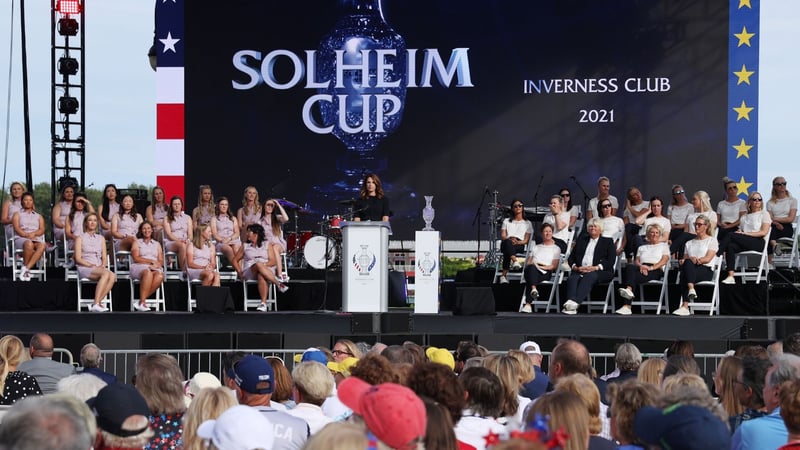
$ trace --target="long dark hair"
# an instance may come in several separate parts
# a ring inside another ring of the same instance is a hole
[[[658,196],[657,195],[650,198],[649,202],[651,205],[653,201],[657,201],[661,202],[662,208],[662,217],[666,217],[664,215],[664,203],[662,199]],[[652,211],[652,206],[650,207],[651,211],[647,217],[650,218],[650,217],[654,217],[654,213]]]
[[[363,200],[367,198],[366,183],[369,178],[372,178],[376,186],[376,198],[381,199],[384,197],[384,192],[382,187],[382,183],[380,179],[375,173],[370,173],[365,175],[362,181],[362,184],[360,192],[360,196]]]
[[[570,194],[569,195],[569,200],[565,202],[564,201],[562,196],[562,202],[564,202],[564,211],[569,211],[572,209],[573,205],[571,191],[567,188],[562,188],[560,189],[559,190],[559,196],[561,196],[561,193],[565,191]]]
[[[183,205],[183,199],[179,196],[172,196],[170,200],[167,211],[167,220],[171,222],[175,220],[175,215],[172,206],[172,204],[176,199],[181,201],[182,207]]]
[[[73,221],[75,214],[77,210],[76,206],[81,199],[85,200],[88,198],[84,192],[76,192],[74,195],[72,204],[70,212],[68,217],[70,221]],[[84,202],[84,214],[88,214],[89,209],[85,207],[86,203]]]
[[[228,201],[229,205],[228,204],[228,209],[226,213],[229,219],[233,220],[234,216],[231,211],[230,201],[229,201],[227,197],[222,196],[217,199],[217,201],[215,207],[215,216],[219,216],[220,214],[219,207],[219,203],[223,201]]]
[[[118,190],[115,184],[106,184],[103,190],[102,213],[102,217],[107,223],[110,219],[109,212],[110,201],[106,195],[106,192],[109,187],[113,188],[118,196]],[[115,203],[118,203],[115,199]]]
[[[276,203],[273,207],[272,213],[270,215],[270,223],[272,230],[273,235],[277,236],[281,236],[281,223],[279,219],[280,215],[280,210],[277,205],[277,200],[274,200]],[[274,199],[268,199],[265,203],[261,213],[261,218],[264,219],[266,214],[266,204]]]
[[[122,197],[123,202],[126,197],[130,197],[133,203],[129,214],[135,222],[138,214],[135,202],[132,195],[127,194]],[[125,213],[122,206],[122,201],[119,201],[120,207],[118,212],[120,220],[124,217]]]
[[[260,224],[252,223],[247,226],[247,230],[256,233],[257,237],[256,246],[260,247],[264,241],[266,237],[264,228]]]

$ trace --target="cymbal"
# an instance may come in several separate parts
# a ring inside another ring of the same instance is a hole
[[[340,205],[344,205],[349,206],[354,205],[358,202],[357,201],[356,199],[349,199],[345,200],[342,200],[338,202]]]
[[[302,207],[295,203],[291,201],[284,199],[278,199],[279,204],[285,208],[292,209],[303,209]]]

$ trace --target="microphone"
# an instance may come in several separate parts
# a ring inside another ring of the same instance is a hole
[[[488,185],[486,185],[484,189],[485,193],[489,194],[488,193],[490,192],[489,189]]]
[[[576,180],[576,177],[573,175],[574,176],[570,176],[570,179],[574,181]]]

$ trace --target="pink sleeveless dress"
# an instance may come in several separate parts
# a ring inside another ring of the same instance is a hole
[[[169,223],[172,234],[181,240],[189,239],[188,232],[188,225],[191,219],[188,215],[183,212],[175,216],[175,220]],[[165,248],[170,251],[175,251],[171,244],[174,242],[166,238],[166,232],[164,238],[165,244]],[[164,218],[165,221],[170,219]]]
[[[68,219],[69,214],[71,210],[71,202],[61,201],[59,203],[61,207],[59,217],[62,223],[66,223]],[[58,227],[53,224],[53,233],[55,241],[60,241],[64,239],[65,229]]]
[[[265,240],[259,248],[249,242],[244,245],[244,254],[242,264],[243,275],[246,280],[255,280],[259,274],[257,272],[253,267],[256,263],[269,261],[269,245]],[[275,273],[276,269],[275,265],[268,268]]]
[[[218,235],[223,238],[227,238],[233,236],[235,233],[233,220],[226,215],[220,215],[216,217],[216,227]],[[227,245],[239,244],[241,243],[241,239],[237,238],[230,241]],[[217,242],[216,247],[217,251],[221,251],[221,247],[226,244],[218,243]]]
[[[80,236],[82,244],[81,247],[82,259],[87,262],[95,266],[103,264],[102,257],[102,247],[105,246],[103,237],[95,233],[93,234],[84,234]],[[94,269],[94,267],[77,266],[77,267],[80,278],[88,278],[91,273]]]
[[[25,233],[34,232],[39,229],[39,221],[41,216],[38,212],[34,211],[27,212],[23,210],[16,212],[19,216],[19,226]],[[17,248],[21,248],[27,240],[31,240],[27,238],[17,236],[19,237],[15,237],[15,244]],[[44,235],[41,235],[32,240],[36,242],[44,242]]]
[[[139,256],[143,258],[154,262],[158,262],[158,256],[160,247],[160,243],[152,239],[148,242],[146,242],[142,239],[138,239]],[[133,263],[130,270],[132,279],[139,280],[142,278],[142,274],[146,271],[153,270],[149,264],[139,263]],[[163,268],[160,268],[156,271],[163,272]]]
[[[195,265],[205,266],[211,262],[211,258],[215,258],[216,254],[212,245],[208,244],[201,248],[196,248],[193,244],[191,250],[193,253],[193,261]],[[199,269],[187,268],[187,272],[191,280],[192,279],[199,279],[201,273],[206,269]]]
[[[9,202],[8,215],[5,219],[11,220],[16,212],[22,211],[21,203],[20,199]],[[14,233],[13,225],[14,224],[10,223],[5,226],[5,235],[10,238]]]

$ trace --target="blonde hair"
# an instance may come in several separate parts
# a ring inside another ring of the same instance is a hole
[[[742,362],[740,358],[733,356],[728,356],[721,359],[718,367],[716,373],[722,384],[722,392],[717,392],[720,402],[728,415],[733,416],[743,413],[745,408],[739,401],[735,393],[734,386],[738,379],[738,375],[742,367]]]
[[[185,414],[183,420],[183,433],[182,437],[185,450],[205,450],[203,440],[197,437],[197,429],[205,420],[216,419],[225,411],[230,408],[237,405],[238,403],[231,390],[224,386],[214,388],[204,388],[195,396]]]
[[[492,371],[500,379],[503,392],[502,408],[500,416],[510,417],[515,415],[519,408],[519,401],[518,394],[521,388],[520,377],[520,364],[516,359],[508,355],[492,354],[483,359],[482,366]]]
[[[586,450],[589,440],[589,415],[585,406],[579,395],[569,391],[555,391],[540,397],[533,403],[526,417],[526,423],[534,423],[537,412],[541,417],[549,416],[549,428],[552,433],[563,428],[569,437],[562,450]]]
[[[192,240],[193,246],[198,249],[202,249],[204,247],[205,243],[202,236],[203,232],[210,226],[207,224],[199,224],[194,230]]]
[[[367,448],[368,442],[366,434],[366,430],[363,426],[349,422],[334,422],[327,425],[309,439],[305,445],[304,450],[348,450],[362,448]]]
[[[184,378],[176,359],[170,355],[157,353],[150,353],[139,358],[136,365],[136,387],[145,399],[151,412],[155,414],[172,414],[185,411],[186,407],[184,400],[183,384]]]
[[[609,410],[614,421],[612,436],[623,444],[642,444],[636,436],[633,430],[634,417],[637,411],[645,406],[654,406],[659,396],[659,392],[656,386],[633,379],[620,383],[610,383],[607,392],[607,398],[611,405]]]
[[[535,379],[535,372],[530,358],[526,352],[519,350],[509,350],[508,355],[517,360],[520,364],[520,384],[527,384]]]
[[[637,374],[637,379],[642,382],[654,385],[655,386],[660,386],[662,374],[667,361],[662,358],[651,358],[642,362]]]
[[[708,393],[708,387],[703,379],[699,376],[695,374],[685,373],[678,373],[664,379],[662,383],[662,391],[667,394],[682,387],[694,387],[703,389]]]
[[[582,374],[573,374],[559,379],[555,387],[555,391],[565,391],[572,392],[578,395],[584,403],[589,416],[589,422],[588,427],[590,434],[594,435],[599,434],[602,430],[602,421],[600,417],[600,394],[598,389],[594,382],[586,375]]]
[[[25,346],[19,338],[13,335],[6,335],[0,339],[0,397],[4,389],[7,376],[12,370],[16,370],[16,366],[21,362],[29,359],[25,350]]]

